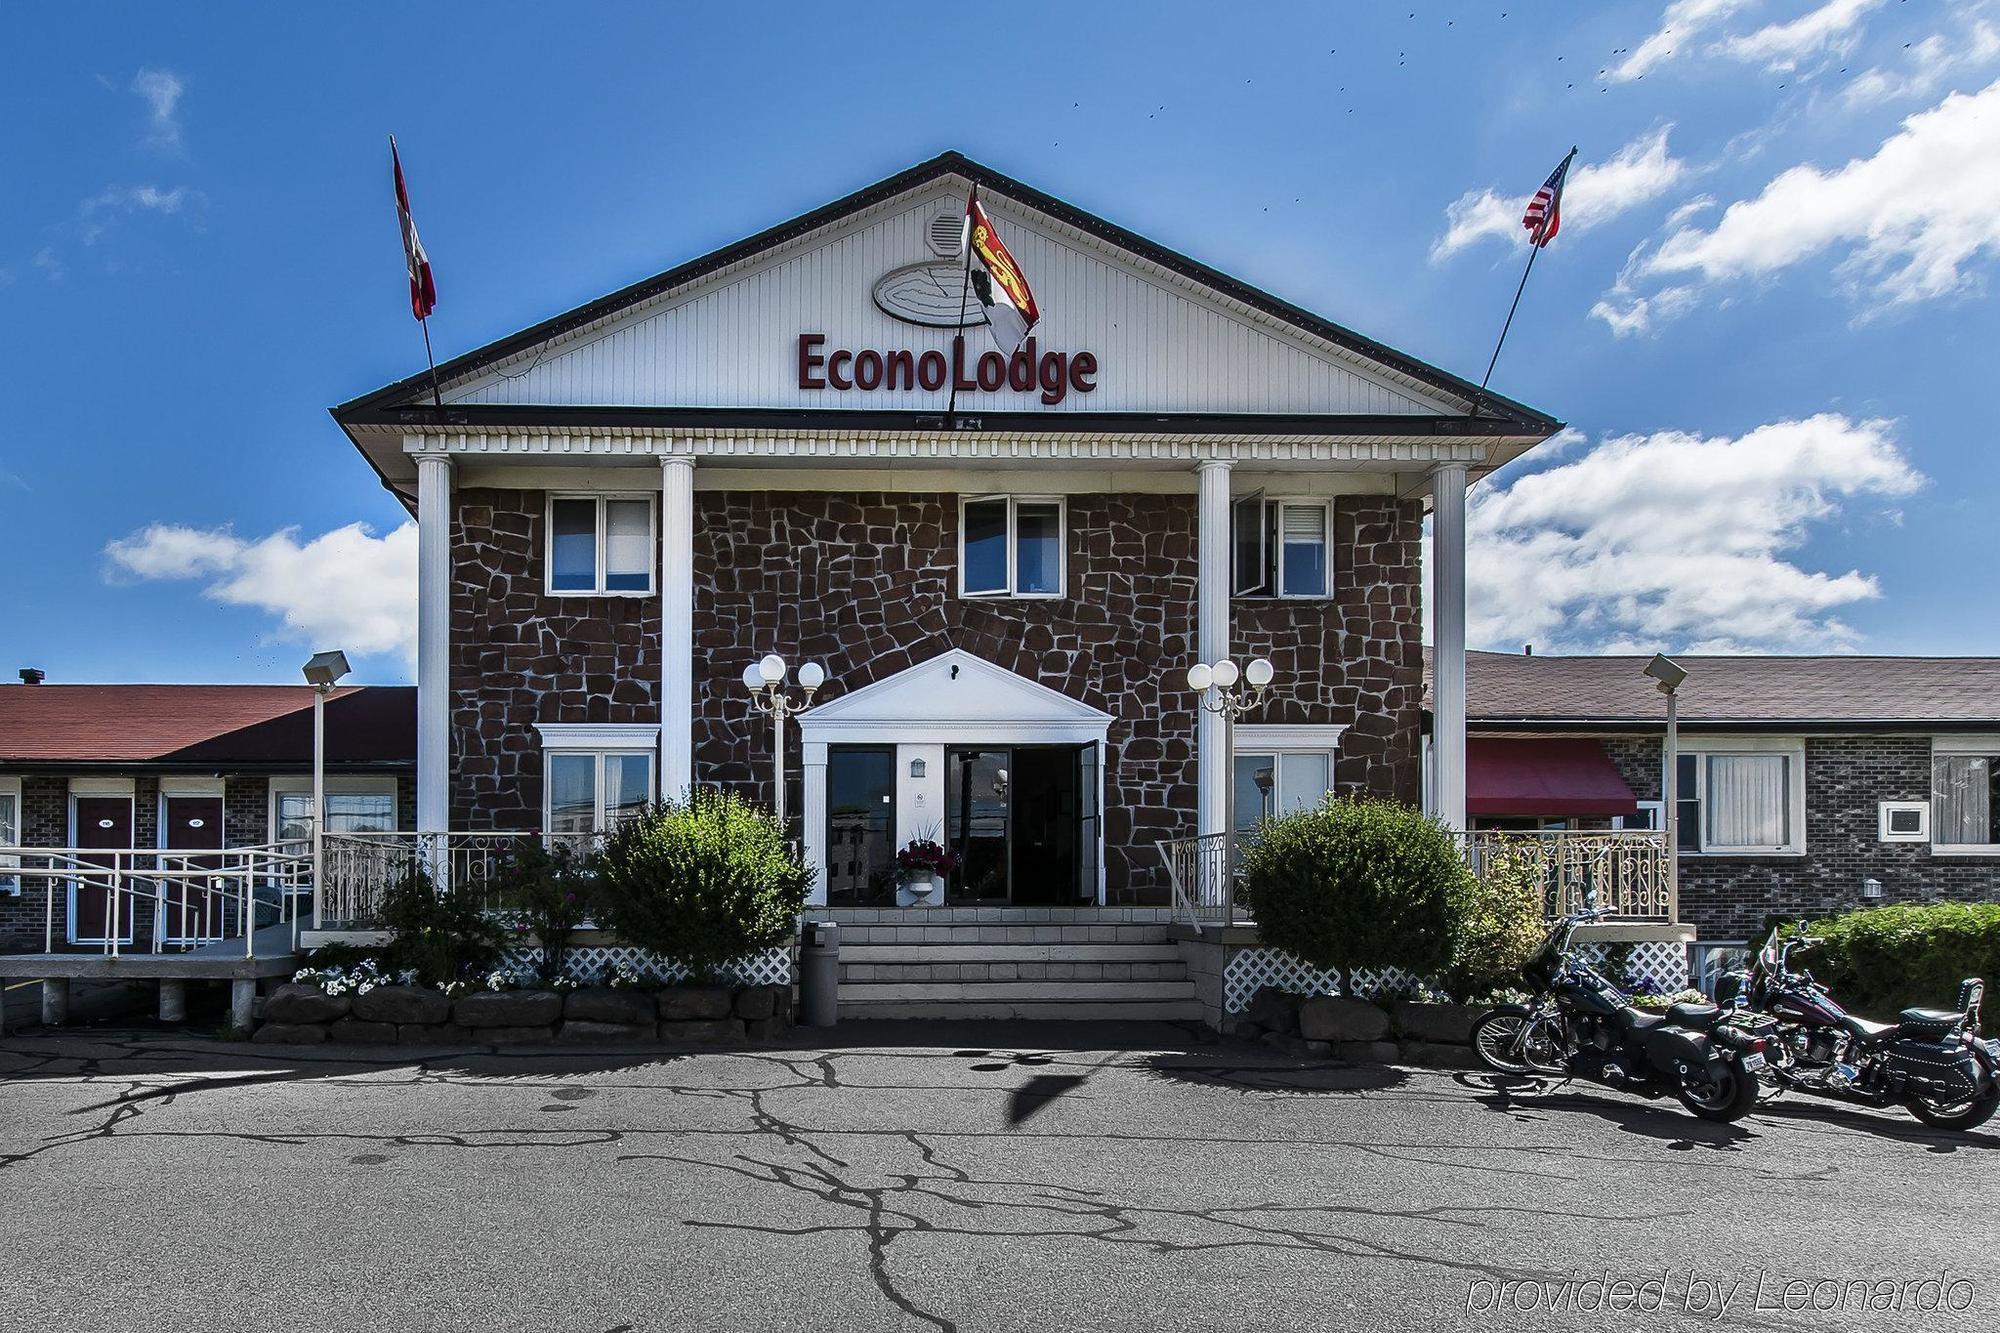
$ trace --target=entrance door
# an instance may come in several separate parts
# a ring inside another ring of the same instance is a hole
[[[164,798],[164,845],[170,854],[164,860],[161,884],[162,935],[167,942],[186,944],[223,938],[225,894],[221,880],[203,876],[201,871],[219,869],[220,857],[187,855],[192,852],[219,851],[223,846],[223,802],[220,796],[169,795]]]
[[[117,895],[119,904],[115,921],[113,917],[113,880],[108,876],[81,875],[71,883],[68,939],[74,943],[109,943],[114,934],[118,942],[129,944],[133,938],[135,908],[131,882],[128,878]],[[133,844],[133,803],[130,797],[78,796],[73,799],[76,846],[80,849],[130,849]],[[115,855],[108,853],[101,857],[80,856],[84,865],[131,871],[131,855]]]
[[[830,746],[827,758],[827,829],[826,833],[827,901],[829,906],[894,905],[896,884],[894,832],[895,758],[893,748]]]
[[[945,805],[947,845],[957,854],[958,863],[947,901],[1002,903],[1009,902],[1011,870],[1011,751],[1003,749],[985,750],[947,750]]]
[[[945,791],[947,843],[960,859],[949,900],[1034,906],[1063,905],[1096,898],[1094,791],[1086,801],[1084,786],[1089,751],[1095,747],[1019,746],[1006,749],[949,749]]]
[[[1080,867],[1079,753],[1074,748],[1016,748],[1013,752],[1012,787],[1014,833],[1011,860],[1013,904],[1035,906],[1066,905],[1076,901]]]

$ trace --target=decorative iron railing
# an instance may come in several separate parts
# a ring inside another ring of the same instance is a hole
[[[1193,926],[1198,931],[1205,925],[1229,925],[1235,918],[1235,876],[1231,871],[1231,847],[1228,833],[1217,833],[1163,841],[1159,845],[1169,878],[1175,918]]]
[[[273,925],[291,924],[286,950],[296,936],[298,900],[311,884],[311,859],[295,844],[265,844],[216,850],[176,851],[151,848],[0,847],[0,866],[21,883],[21,897],[30,898],[38,885],[44,913],[43,950],[54,953],[59,943],[68,948],[97,949],[112,957],[129,952],[174,952],[216,947],[240,937],[246,957],[255,957],[257,931]]]
[[[486,909],[502,908],[497,881],[516,852],[526,843],[563,844],[580,853],[595,849],[602,834],[543,834],[531,831],[325,834],[322,840],[322,867],[316,906],[316,924],[323,928],[368,927],[379,923],[384,895],[393,885],[421,870],[440,890],[475,896]]]

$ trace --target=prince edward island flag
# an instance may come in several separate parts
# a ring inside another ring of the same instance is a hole
[[[988,327],[1000,351],[1011,356],[1039,320],[1039,311],[1024,275],[998,236],[991,221],[978,200],[976,187],[968,199],[963,239],[968,258],[968,278],[971,292],[983,306]]]

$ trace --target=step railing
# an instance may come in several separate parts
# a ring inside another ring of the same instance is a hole
[[[473,895],[485,909],[502,907],[498,891],[499,878],[520,848],[531,843],[564,844],[580,855],[597,847],[602,834],[544,834],[532,831],[458,832],[326,833],[322,839],[322,866],[316,901],[316,925],[322,928],[368,928],[380,923],[384,897],[390,888],[413,873],[423,872],[440,891]]]
[[[1230,834],[1223,832],[1162,841],[1158,844],[1170,882],[1175,920],[1186,922],[1198,932],[1206,925],[1229,925],[1235,918],[1235,881]]]
[[[211,948],[240,936],[245,957],[256,957],[256,934],[263,925],[290,924],[296,936],[296,903],[311,881],[311,859],[292,843],[208,850],[0,846],[0,863],[26,899],[39,887],[44,918],[43,951],[96,948],[114,958],[128,951],[161,953]],[[138,923],[142,911],[151,918],[142,936]]]

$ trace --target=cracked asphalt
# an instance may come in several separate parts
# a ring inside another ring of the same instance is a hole
[[[81,1330],[814,1330],[1992,1328],[2000,1325],[2000,1135],[1933,1133],[1908,1118],[1787,1097],[1733,1128],[1707,1125],[1668,1105],[1589,1088],[1501,1087],[1483,1075],[1325,1066],[1160,1025],[853,1025],[746,1052],[277,1050],[151,1031],[101,1030],[0,1040],[0,1325]],[[1610,1305],[1616,1280],[1633,1282],[1634,1304]],[[1815,1284],[1786,1310],[1789,1282]]]

